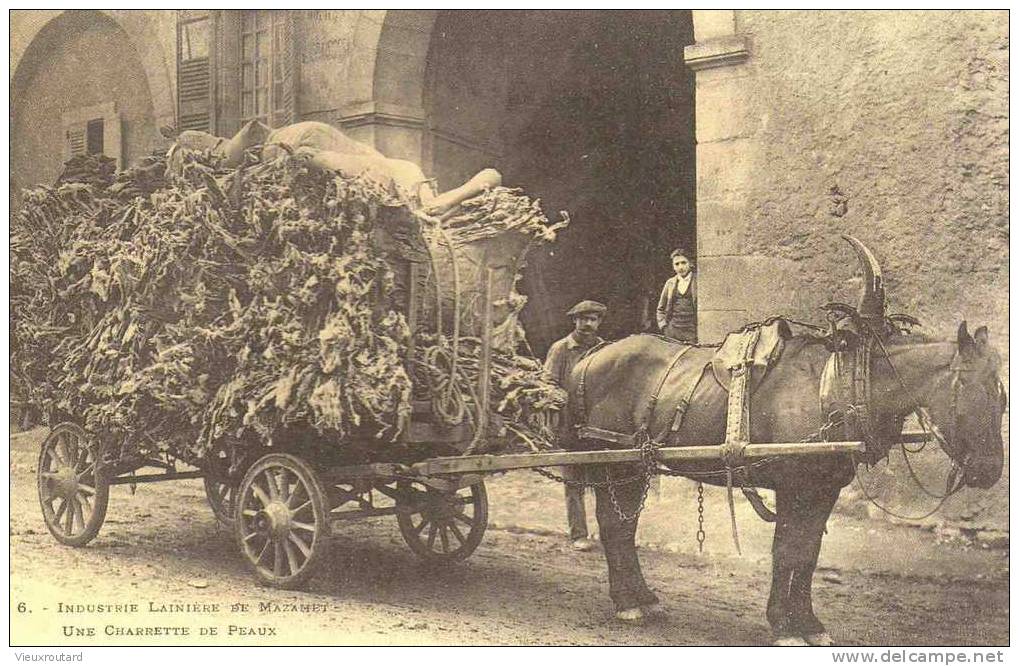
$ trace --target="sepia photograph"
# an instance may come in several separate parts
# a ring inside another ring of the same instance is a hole
[[[190,646],[661,646],[677,648],[826,647],[794,662],[1004,663],[1009,643],[1009,10],[259,9],[9,9],[9,648],[19,661],[89,661],[90,648],[128,646],[162,656]]]

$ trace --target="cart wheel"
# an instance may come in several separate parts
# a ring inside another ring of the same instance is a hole
[[[270,454],[262,457],[249,469],[238,490],[236,533],[239,545],[249,564],[260,579],[271,586],[288,589],[298,587],[309,579],[326,553],[330,529],[328,519],[329,508],[323,486],[316,472],[299,458],[288,454]]]
[[[97,535],[105,519],[109,496],[109,486],[102,474],[98,442],[89,436],[76,424],[64,422],[57,425],[42,444],[37,470],[38,492],[44,520],[51,534],[62,544],[77,547],[84,546]]]
[[[397,519],[402,536],[415,554],[427,561],[449,563],[463,560],[471,555],[481,542],[488,523],[488,501],[484,483],[480,482],[452,493],[440,491],[417,482],[402,481],[397,484],[402,499],[397,502]]]
[[[236,507],[237,486],[206,476],[203,480],[208,501],[217,520],[222,524],[228,527],[234,527]]]

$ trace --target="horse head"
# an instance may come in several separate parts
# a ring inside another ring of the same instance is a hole
[[[923,406],[929,415],[931,429],[942,448],[959,468],[958,484],[981,488],[989,488],[1000,479],[1003,467],[1002,417],[1007,405],[1007,397],[1004,386],[999,376],[1000,355],[988,342],[988,329],[982,326],[971,336],[964,321],[958,328],[956,352],[947,370],[939,379],[928,395]]]
[[[954,355],[946,368],[940,360],[941,367],[915,408],[942,448],[955,464],[949,480],[949,492],[964,485],[988,489],[1001,477],[1003,465],[1002,416],[1007,406],[1007,397],[1000,376],[1000,355],[989,343],[987,327],[981,327],[971,336],[964,321],[959,327]],[[864,282],[858,306],[846,319],[858,334],[858,338],[870,335],[893,343],[900,333],[918,324],[916,320],[905,315],[886,315],[884,290],[881,269],[873,253],[861,242],[851,236],[842,236],[856,251],[863,274]],[[901,413],[889,419],[896,433],[901,426]]]

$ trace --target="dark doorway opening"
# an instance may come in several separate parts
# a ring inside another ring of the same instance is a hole
[[[532,346],[538,354],[570,328],[564,312],[581,299],[600,300],[610,307],[602,331],[611,338],[654,328],[654,309],[662,283],[671,273],[669,252],[675,246],[696,247],[695,190],[694,79],[683,61],[683,48],[694,41],[689,11],[516,11],[512,12],[442,12],[436,20],[429,57],[428,113],[430,121],[430,158],[442,187],[454,186],[483,166],[494,166],[504,173],[504,182],[541,198],[548,214],[565,209],[574,221],[554,245],[532,253],[520,290],[531,299],[522,316]]]

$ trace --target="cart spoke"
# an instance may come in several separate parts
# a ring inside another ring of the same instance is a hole
[[[451,521],[446,524],[450,530],[458,540],[462,546],[466,543],[466,539],[461,532],[454,522]]]
[[[59,506],[54,515],[54,523],[59,524],[66,511],[68,507],[68,502],[66,498],[60,497],[61,502]]]
[[[277,490],[277,498],[282,500],[287,504],[290,497],[290,483],[285,469],[277,469],[274,478]]]
[[[297,546],[306,559],[311,557],[311,551],[310,547],[293,532],[290,532],[288,537],[291,542]]]
[[[453,513],[454,518],[462,522],[472,528],[475,522],[465,512],[457,511]]]
[[[241,514],[247,517],[255,517],[260,513],[256,510],[252,509],[244,509]]]
[[[279,500],[284,499],[282,486],[280,486],[282,471],[281,469],[266,469],[265,477],[269,483],[269,497],[275,500]]]
[[[290,541],[283,542],[283,547],[286,557],[290,572],[290,575],[294,575],[299,571],[300,567],[298,563],[298,555]]]
[[[284,556],[283,551],[282,544],[274,540],[273,539],[274,551],[273,574],[277,577],[282,577],[282,561]]]
[[[433,550],[437,531],[437,524],[432,523],[429,531],[427,544],[429,550]]]
[[[287,500],[287,505],[289,509],[293,504],[299,502],[302,497],[305,501],[298,509],[290,511],[293,514],[311,504],[310,497],[306,488],[302,483],[298,482],[289,496]]]
[[[65,532],[68,536],[73,534],[73,525],[74,513],[72,503],[70,500],[67,502],[67,506],[70,510],[65,511],[65,521],[66,527]]]
[[[86,528],[85,527],[85,522],[80,502],[75,499],[71,499],[73,514],[74,519],[79,523],[82,529]]]
[[[58,462],[60,466],[68,466],[68,463],[63,452],[60,450],[62,443],[62,438],[58,438],[57,442],[54,445],[51,450],[54,456]]]
[[[243,540],[245,543],[249,542],[255,538],[259,536],[260,536],[258,532],[252,532],[245,536]],[[261,559],[261,557],[258,558]]]
[[[69,442],[65,442],[65,450],[67,454],[69,463],[71,467],[76,469],[81,461],[83,450],[80,441]]]
[[[292,509],[290,512],[291,517],[295,516],[307,508],[312,506],[312,500],[308,500],[295,509]]]
[[[272,500],[263,488],[262,488],[256,483],[252,482],[251,487],[252,491],[257,498],[262,504],[262,506],[268,506],[272,501]]]
[[[93,507],[92,503],[87,496],[79,491],[78,501],[83,505],[85,511],[86,511],[91,515],[93,512]]]
[[[264,557],[266,553],[271,542],[272,541],[267,538],[259,554],[255,560],[256,565],[260,563]]]
[[[75,466],[75,471],[79,476],[85,473],[90,468],[94,468],[94,462],[92,459],[91,452],[87,449],[77,462]]]
[[[443,553],[449,553],[449,541],[447,533],[446,525],[444,524],[439,526],[439,532],[441,543]]]
[[[95,467],[95,463],[92,462],[82,470],[77,473],[77,478],[80,480],[89,476],[90,475],[94,474]]]
[[[316,530],[316,525],[298,521],[291,521],[291,525],[295,528],[300,529],[314,533]]]
[[[423,531],[425,527],[429,525],[431,521],[427,517],[422,517],[422,522],[417,526],[413,530],[413,536],[418,538]]]
[[[91,496],[96,494],[96,490],[93,486],[85,484],[79,483],[78,486],[78,491],[87,495]]]

